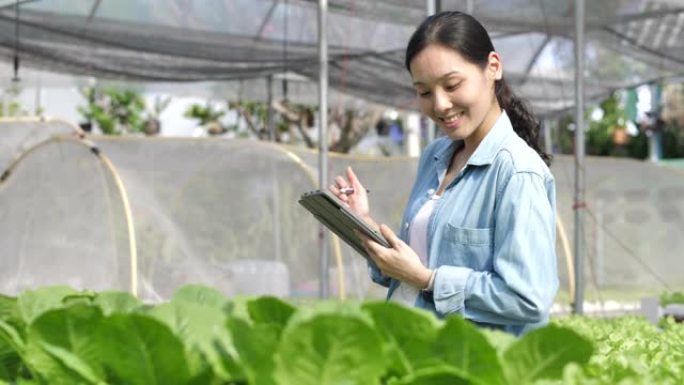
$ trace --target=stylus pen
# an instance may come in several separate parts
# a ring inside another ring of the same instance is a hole
[[[344,188],[340,188],[340,193],[348,195],[353,194],[355,190],[354,189],[353,187],[342,187]],[[368,189],[365,190],[367,191],[365,192],[370,193],[370,190]]]

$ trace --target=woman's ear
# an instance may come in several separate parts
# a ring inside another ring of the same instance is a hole
[[[490,78],[495,81],[497,80],[501,80],[503,76],[503,69],[501,60],[500,55],[496,52],[493,51],[489,53],[487,67],[487,73]]]

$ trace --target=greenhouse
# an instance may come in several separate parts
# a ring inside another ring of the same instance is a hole
[[[0,67],[3,90],[0,115],[0,384],[86,383],[131,384],[679,384],[684,378],[684,166],[684,2],[677,0],[415,0],[115,0],[0,0]],[[505,80],[529,103],[540,123],[539,146],[554,157],[549,168],[555,182],[555,260],[559,286],[550,309],[550,324],[517,337],[451,317],[384,302],[388,290],[370,280],[367,261],[322,225],[297,202],[303,193],[328,186],[351,165],[370,193],[373,218],[399,232],[421,156],[440,133],[425,115],[404,61],[408,39],[426,16],[443,11],[471,13],[488,31],[504,65]]]

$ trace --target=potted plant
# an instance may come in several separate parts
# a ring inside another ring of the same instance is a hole
[[[78,110],[87,122],[95,122],[104,135],[118,135],[124,133],[139,133],[143,131],[143,113],[145,110],[145,104],[141,95],[135,91],[129,90],[120,90],[113,88],[107,88],[102,90],[94,87],[88,87],[82,90],[82,94],[86,97],[87,103],[85,106],[79,106]]]
[[[216,110],[209,104],[204,105],[196,104],[191,104],[185,112],[184,116],[191,118],[198,119],[200,125],[206,130],[209,135],[219,135],[224,133],[228,130],[218,121],[225,113],[226,111]]]
[[[148,117],[145,121],[143,127],[143,133],[149,136],[158,135],[161,131],[161,123],[159,117],[163,111],[167,108],[171,101],[171,97],[163,98],[158,95],[155,99],[154,108],[148,113]]]

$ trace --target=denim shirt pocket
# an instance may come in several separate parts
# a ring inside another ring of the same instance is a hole
[[[467,228],[454,226],[450,223],[446,223],[439,252],[439,264],[462,266],[471,268],[475,270],[489,270],[492,266],[493,244],[493,229],[489,228]]]

